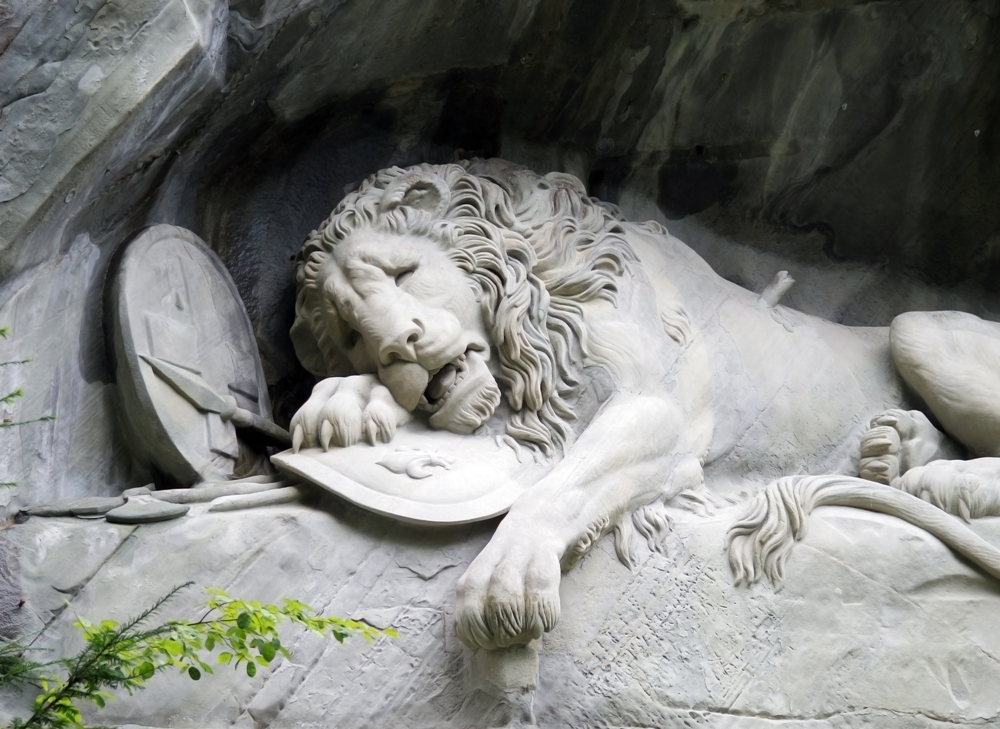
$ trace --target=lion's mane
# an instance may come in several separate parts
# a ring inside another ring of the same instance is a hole
[[[559,172],[541,176],[519,166],[497,160],[476,160],[457,164],[385,169],[368,178],[358,190],[347,195],[318,229],[310,234],[297,258],[295,273],[297,293],[292,339],[301,362],[316,376],[345,376],[353,373],[350,363],[331,335],[331,322],[340,315],[325,291],[321,271],[336,245],[361,229],[426,236],[442,243],[454,261],[480,285],[482,312],[501,363],[501,385],[512,412],[507,424],[508,435],[549,455],[572,437],[569,422],[576,417],[568,401],[588,351],[588,332],[580,304],[594,299],[617,300],[618,280],[634,257],[624,237],[621,214],[613,207],[589,197],[577,178]]]

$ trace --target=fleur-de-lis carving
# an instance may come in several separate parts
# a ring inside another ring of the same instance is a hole
[[[377,464],[396,474],[404,474],[413,479],[423,479],[435,474],[427,469],[436,467],[450,470],[455,460],[436,453],[416,449],[400,448],[396,452],[384,456]]]

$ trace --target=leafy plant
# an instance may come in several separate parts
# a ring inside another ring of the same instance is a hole
[[[40,671],[48,664],[31,661],[24,657],[32,650],[20,641],[11,641],[4,643],[0,643],[0,687],[9,686],[18,688],[38,680]]]
[[[0,646],[0,686],[37,685],[41,690],[34,702],[34,712],[27,720],[15,719],[9,729],[81,729],[84,725],[78,702],[88,701],[102,708],[114,697],[109,691],[124,690],[130,694],[145,687],[156,674],[174,668],[196,680],[214,672],[210,659],[217,650],[213,663],[241,667],[250,678],[256,675],[258,665],[266,667],[279,656],[292,657],[279,636],[278,627],[285,622],[298,624],[320,635],[332,637],[341,642],[356,632],[370,642],[381,636],[397,637],[395,629],[380,630],[364,622],[317,615],[309,605],[285,598],[280,606],[232,598],[220,589],[208,589],[207,612],[197,621],[172,620],[147,628],[149,619],[168,601],[192,582],[173,589],[140,615],[120,624],[108,619],[95,624],[79,616],[74,625],[82,631],[86,645],[76,656],[43,663],[27,660],[28,648],[19,642]]]
[[[16,427],[41,422],[55,421],[55,415],[49,414],[40,417],[26,420],[15,420],[11,418],[0,418],[0,429]],[[22,389],[18,388],[0,397],[0,403],[11,405],[19,399],[23,397],[24,393]],[[15,365],[21,365],[29,363],[31,359],[0,361],[0,368]],[[17,486],[17,482],[5,481],[0,481],[0,488],[12,488]],[[0,338],[5,339],[9,337],[10,331],[8,327],[0,327]]]

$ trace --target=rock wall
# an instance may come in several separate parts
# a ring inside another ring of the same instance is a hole
[[[346,190],[381,166],[497,154],[540,169],[565,169],[583,178],[597,196],[620,203],[631,218],[659,218],[728,277],[758,291],[782,267],[799,279],[785,303],[849,323],[883,324],[905,308],[963,308],[987,315],[996,313],[996,145],[997,1],[860,3],[848,0],[619,2],[372,2],[149,0],[121,4],[86,1],[6,4],[0,34],[0,321],[13,329],[3,359],[34,358],[30,364],[2,368],[3,385],[26,392],[3,416],[23,420],[54,412],[58,419],[3,434],[4,477],[20,486],[0,493],[4,512],[54,497],[113,492],[145,480],[119,443],[100,315],[104,273],[114,248],[148,223],[168,222],[192,228],[217,250],[232,271],[256,328],[279,420],[287,417],[310,385],[289,347],[291,254]]]
[[[177,521],[134,527],[60,519],[34,519],[12,531],[20,556],[28,632],[43,631],[36,645],[65,653],[80,647],[67,597],[84,617],[121,619],[140,611],[171,587],[196,577],[200,585],[223,586],[231,595],[270,601],[293,595],[326,612],[397,627],[401,636],[369,645],[357,636],[340,645],[292,627],[282,633],[294,659],[259,670],[255,678],[224,667],[196,682],[178,674],[159,675],[148,689],[87,716],[89,722],[124,726],[258,729],[398,727],[683,727],[691,729],[938,729],[999,723],[1000,598],[996,586],[923,531],[890,517],[850,509],[828,508],[790,558],[783,587],[735,588],[721,548],[726,530],[739,510],[726,509],[709,519],[678,511],[666,554],[644,552],[634,572],[618,563],[611,540],[604,540],[562,581],[562,622],[538,642],[537,687],[527,692],[503,691],[488,680],[518,670],[516,654],[472,655],[453,635],[455,583],[490,535],[494,523],[420,530],[328,499],[325,503],[283,506],[248,512],[206,513],[202,504]],[[164,616],[190,616],[205,599],[194,587],[174,601]],[[0,724],[26,712],[29,697],[0,693]],[[996,544],[1000,523],[977,520],[976,530]]]
[[[497,155],[543,170],[568,170],[633,219],[658,219],[731,280],[759,292],[780,268],[798,279],[783,303],[848,324],[884,324],[904,309],[958,308],[1000,319],[997,184],[1000,0],[615,0],[129,0],[13,0],[0,4],[0,324],[12,331],[1,347],[0,396],[20,388],[25,396],[0,408],[0,419],[45,421],[0,431],[0,482],[0,523],[28,504],[75,496],[112,494],[147,481],[123,445],[102,320],[105,273],[116,247],[144,227],[161,222],[188,227],[210,243],[232,272],[254,325],[278,420],[286,420],[312,384],[293,356],[287,332],[292,318],[291,256],[347,190],[381,167]],[[449,624],[457,578],[490,535],[493,523],[426,534],[331,500],[234,515],[197,513],[171,524],[142,527],[37,519],[0,533],[0,635],[44,629],[43,644],[72,650],[66,597],[90,617],[124,617],[189,577],[262,600],[293,594],[328,610],[401,627],[399,640],[334,647],[297,637],[295,660],[250,682],[229,674],[198,684],[176,678],[94,719],[155,726],[469,726],[536,721],[547,726],[834,727],[996,725],[997,595],[994,587],[925,533],[886,518],[840,510],[820,520],[791,561],[786,589],[734,590],[720,549],[731,512],[701,521],[680,513],[668,555],[648,554],[633,575],[617,564],[607,539],[566,578],[563,623],[540,644],[540,686],[512,704],[478,681]],[[24,697],[4,696],[1,711],[22,713]],[[996,523],[976,526],[996,543]]]

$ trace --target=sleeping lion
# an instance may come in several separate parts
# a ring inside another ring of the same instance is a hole
[[[296,261],[297,298],[292,338],[302,363],[321,379],[291,422],[294,448],[388,441],[409,418],[426,418],[431,427],[467,434],[502,414],[510,446],[556,463],[543,479],[520,497],[458,583],[456,631],[469,647],[497,648],[538,638],[558,622],[560,576],[606,533],[615,532],[617,554],[628,565],[641,538],[655,549],[670,525],[663,507],[681,493],[756,494],[750,512],[731,532],[730,558],[739,580],[777,579],[791,543],[803,533],[808,509],[828,502],[886,511],[925,527],[999,577],[1000,555],[942,508],[969,518],[997,511],[992,459],[957,461],[965,450],[1000,457],[1000,325],[953,312],[904,314],[889,328],[845,327],[776,305],[774,295],[759,296],[719,277],[700,257],[656,223],[628,223],[614,207],[589,197],[578,179],[558,172],[542,176],[498,159],[382,170],[347,196],[306,242]]]

